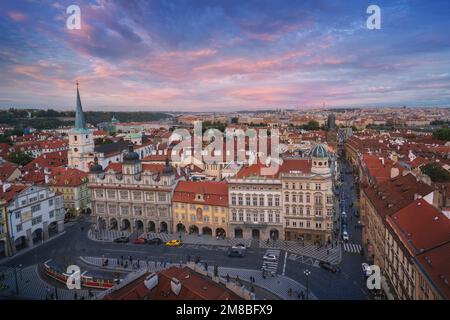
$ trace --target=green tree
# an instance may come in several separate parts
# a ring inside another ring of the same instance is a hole
[[[450,173],[439,165],[439,164],[435,163],[431,163],[426,165],[421,168],[421,172],[429,176],[433,182],[450,182]]]
[[[24,152],[18,151],[20,152],[10,152],[8,155],[8,160],[19,165],[25,165],[32,161],[33,159],[33,157],[28,152]]]
[[[447,128],[442,128],[437,130],[433,132],[433,138],[440,140],[446,141],[450,141],[450,128],[446,127]]]

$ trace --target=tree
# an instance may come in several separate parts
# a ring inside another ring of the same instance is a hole
[[[10,152],[8,155],[8,160],[19,165],[25,165],[32,161],[33,159],[33,158],[28,152],[24,152],[18,151],[20,152]]]
[[[439,165],[439,164],[435,163],[432,163],[425,165],[421,168],[421,172],[429,176],[433,182],[437,182],[439,183],[446,182],[450,182],[450,173]]]
[[[433,132],[433,138],[440,140],[446,141],[450,141],[450,128],[446,127],[439,129]]]

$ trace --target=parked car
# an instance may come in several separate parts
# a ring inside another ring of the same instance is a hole
[[[179,246],[181,245],[181,241],[177,239],[172,239],[174,240],[171,240],[165,243],[166,246],[172,246],[170,247]]]
[[[342,235],[342,239],[345,241],[349,241],[349,236],[347,231],[343,231]]]
[[[270,261],[277,261],[278,259],[278,257],[276,255],[272,254],[266,254],[263,256],[263,260]]]
[[[148,244],[153,244],[160,245],[162,242],[163,241],[159,238],[153,238],[147,241]]]
[[[337,267],[327,262],[325,262],[321,261],[320,263],[319,261],[319,266],[328,271],[333,272],[331,273],[336,273],[337,271]]]
[[[240,248],[244,248],[245,250],[246,246],[244,244],[240,243],[236,244],[232,247]]]
[[[115,244],[116,243],[127,243],[129,242],[129,238],[124,236],[125,237],[119,237],[113,240]]]
[[[134,240],[133,243],[136,244],[143,244],[147,243],[147,240],[144,238],[138,238]]]

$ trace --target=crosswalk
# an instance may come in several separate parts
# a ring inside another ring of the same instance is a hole
[[[339,245],[335,245],[334,244],[332,248],[331,245],[323,246],[319,248],[315,244],[305,243],[303,244],[296,241],[292,241],[276,240],[278,241],[268,243],[265,241],[260,241],[259,244],[260,248],[267,248],[280,249],[297,255],[311,258],[316,260],[325,261],[334,264],[340,263],[341,259],[341,248]]]
[[[277,259],[276,261],[271,261],[265,260],[264,259],[263,264],[261,269],[273,274],[276,274],[278,270],[278,266],[280,253],[280,250],[276,249],[268,249],[265,254],[265,255],[270,254],[276,255]]]
[[[343,243],[343,247],[344,251],[351,253],[360,253],[362,248],[361,245],[357,244],[349,243]]]

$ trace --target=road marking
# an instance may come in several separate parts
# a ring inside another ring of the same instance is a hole
[[[284,264],[282,274],[283,277],[285,274],[285,272],[287,260],[287,256],[288,254],[286,250],[285,255]]]

